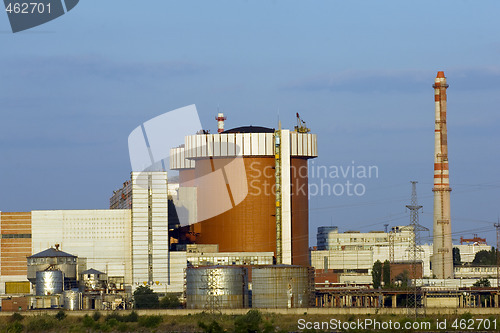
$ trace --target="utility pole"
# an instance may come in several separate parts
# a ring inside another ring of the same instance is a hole
[[[394,254],[394,250],[395,234],[394,230],[392,230],[388,233],[389,249],[389,259],[390,263],[394,263],[395,261]]]

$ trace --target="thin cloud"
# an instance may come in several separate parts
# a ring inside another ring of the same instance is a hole
[[[89,56],[57,56],[30,58],[23,58],[4,60],[4,64],[7,64],[3,74],[7,74],[14,75],[19,78],[41,78],[48,77],[52,78],[61,76],[67,78],[73,76],[83,77],[81,76],[99,77],[117,80],[124,80],[138,78],[151,78],[194,75],[202,72],[207,68],[199,64],[178,60],[142,63],[136,62],[126,62],[114,61],[104,57],[88,55]],[[20,70],[10,70],[7,68],[23,68]]]
[[[319,75],[307,78],[298,79],[294,82],[284,85],[285,90],[313,92],[322,91],[359,93],[372,93],[376,92],[387,93],[395,92],[406,93],[412,93],[426,91],[435,76],[437,71],[428,71],[407,70],[403,71],[346,71],[324,75]],[[458,90],[473,90],[496,89],[500,87],[500,68],[494,67],[489,68],[467,69],[449,69],[445,73],[454,88]]]

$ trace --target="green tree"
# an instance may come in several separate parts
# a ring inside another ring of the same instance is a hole
[[[264,320],[261,314],[258,310],[252,309],[244,315],[237,318],[234,323],[234,333],[256,333],[260,332],[267,333],[274,332],[275,330],[274,326],[270,323],[268,321]]]
[[[409,272],[408,270],[404,270],[403,272],[399,274],[395,277],[395,281],[399,281],[400,286],[403,288],[407,288],[409,284],[410,279],[409,276]]]
[[[217,321],[213,320],[210,324],[206,324],[200,321],[198,322],[198,326],[206,333],[222,333],[225,331],[224,330],[220,324]]]
[[[472,285],[475,287],[490,287],[491,285],[489,279],[485,278],[481,278]]]
[[[453,265],[456,266],[460,266],[461,264],[461,260],[460,249],[458,247],[454,247],[453,250]]]
[[[475,257],[472,263],[478,265],[482,265],[495,266],[496,264],[496,249],[492,247],[491,251],[483,250],[480,251],[476,253]]]
[[[181,307],[181,303],[178,297],[175,293],[167,293],[165,297],[161,298],[159,304],[160,308],[169,309],[177,308]]]
[[[157,294],[148,286],[139,286],[133,293],[135,304],[136,309],[149,309],[158,308],[159,304],[159,298]]]
[[[60,321],[66,318],[67,315],[66,314],[63,310],[60,310],[60,312],[59,310],[55,316],[56,319]]]
[[[380,288],[381,284],[382,274],[382,264],[378,259],[374,264],[372,270],[372,274],[373,288],[376,289]]]
[[[385,260],[383,264],[383,269],[382,267],[383,273],[383,277],[384,287],[388,288],[391,284],[391,279],[390,262],[387,260]]]

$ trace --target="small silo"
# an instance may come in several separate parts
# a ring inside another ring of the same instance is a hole
[[[64,309],[73,311],[76,310],[81,310],[82,306],[82,293],[77,291],[78,290],[68,290],[63,292],[63,303]]]
[[[312,267],[308,267],[289,265],[275,265],[271,266],[257,266],[252,268],[252,307],[257,308],[305,308],[313,306],[314,298],[314,271]]]
[[[248,308],[248,269],[245,267],[219,266],[210,266],[208,267],[189,267],[186,271],[186,292],[187,308],[192,309],[209,309],[232,308]]]
[[[44,271],[40,271],[36,272],[36,284],[35,282],[36,290],[36,296],[50,296],[60,294],[63,292],[64,286],[64,275],[62,271],[58,270],[48,270]]]

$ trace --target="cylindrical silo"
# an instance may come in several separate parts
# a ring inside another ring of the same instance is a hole
[[[68,290],[63,292],[63,303],[64,309],[73,311],[76,310],[81,310],[82,298],[82,293],[72,290]]]
[[[215,266],[209,267],[191,267],[186,269],[186,292],[187,308],[194,309],[208,309],[231,308],[244,308],[248,307],[248,271],[246,267]]]
[[[59,270],[49,270],[47,271],[42,271],[36,272],[36,296],[48,296],[62,293],[64,284],[64,274]]]
[[[252,267],[252,307],[257,308],[306,308],[312,306],[314,301],[314,271],[312,267],[295,266],[287,265],[277,265],[273,266]]]

